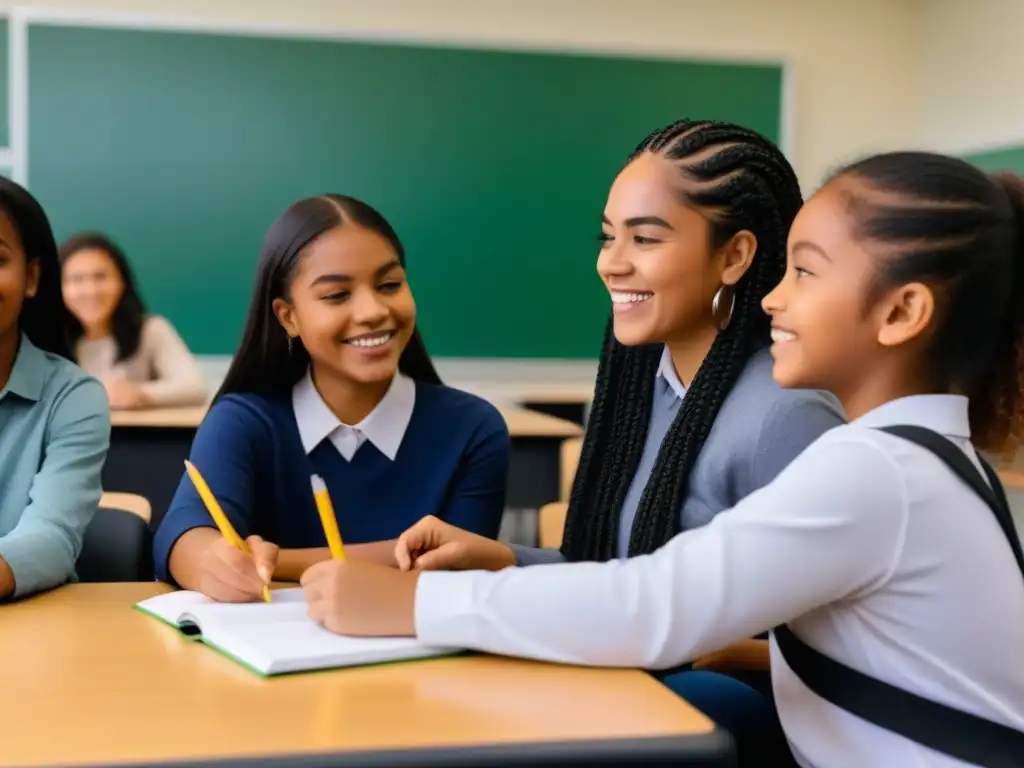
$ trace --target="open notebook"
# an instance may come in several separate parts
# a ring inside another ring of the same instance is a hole
[[[198,639],[260,675],[268,676],[296,672],[382,663],[455,654],[461,649],[429,647],[412,638],[363,638],[335,635],[309,619],[302,589],[273,590],[271,603],[229,604],[217,603],[196,592],[178,591],[152,597],[135,604],[137,609]]]

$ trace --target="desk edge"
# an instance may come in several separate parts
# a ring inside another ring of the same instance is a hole
[[[569,766],[645,765],[650,766],[720,765],[724,768],[735,765],[734,743],[726,730],[716,727],[711,731],[695,734],[640,738],[532,742],[501,744],[320,752],[283,753],[232,758],[200,758],[123,764],[128,768],[275,768],[285,761],[293,768],[475,768],[508,768],[512,766],[555,764]],[[75,768],[100,768],[98,764],[80,764]]]

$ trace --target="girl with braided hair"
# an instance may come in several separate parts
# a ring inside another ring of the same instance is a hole
[[[560,550],[535,549],[479,538],[428,517],[402,535],[399,559],[420,569],[489,569],[568,561],[602,561],[651,553],[682,531],[699,528],[765,484],[821,434],[844,420],[834,398],[812,390],[784,390],[772,381],[768,317],[759,303],[785,272],[785,236],[802,202],[798,180],[780,149],[754,131],[728,123],[683,120],[651,133],[632,153],[612,185],[604,211],[597,269],[611,296],[613,310],[602,352],[594,397]],[[767,642],[739,643],[701,660],[699,666],[726,670],[766,690]]]
[[[560,550],[540,550],[469,538],[429,517],[407,533],[402,541],[417,569],[487,569],[567,561],[602,561],[654,552],[681,531],[698,528],[770,480],[820,434],[844,420],[834,398],[812,390],[783,390],[771,380],[769,321],[759,303],[785,272],[785,244],[789,226],[803,202],[796,176],[778,147],[749,129],[727,123],[682,120],[652,133],[635,149],[611,188],[603,217],[597,271],[610,292],[613,309],[600,360],[596,387]]]

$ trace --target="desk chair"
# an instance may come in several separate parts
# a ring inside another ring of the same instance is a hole
[[[560,501],[567,502],[569,498],[574,478],[580,459],[583,441],[582,437],[565,439],[562,444],[560,450]]]
[[[126,582],[149,581],[153,579],[151,547],[153,538],[149,528],[151,509],[149,502],[144,498],[133,494],[105,493],[94,517],[85,532],[82,549],[76,565],[76,572],[80,582]]]

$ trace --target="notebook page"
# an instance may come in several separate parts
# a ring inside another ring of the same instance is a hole
[[[301,588],[289,588],[271,591],[272,603],[228,604],[217,603],[199,592],[184,590],[180,590],[148,598],[137,603],[138,608],[169,624],[176,625],[185,620],[201,623],[204,616],[215,616],[224,610],[233,621],[258,620],[260,615],[265,613],[267,608],[277,608],[278,612],[294,615],[305,615],[305,601]]]
[[[181,614],[182,619],[193,621],[200,626],[205,634],[214,627],[230,627],[257,624],[275,624],[285,621],[305,618],[307,614],[307,606],[302,588],[289,588],[271,591],[271,603],[260,601],[248,603],[219,603],[209,600],[195,605]]]
[[[178,624],[181,616],[204,605],[213,603],[210,599],[197,592],[181,590],[147,598],[135,604],[137,608],[167,623],[174,625]]]
[[[277,674],[309,670],[362,665],[451,654],[459,649],[427,647],[414,638],[364,638],[337,635],[316,624],[304,614],[300,617],[280,621],[229,625],[219,624],[205,634],[210,641],[248,665],[265,674]]]

